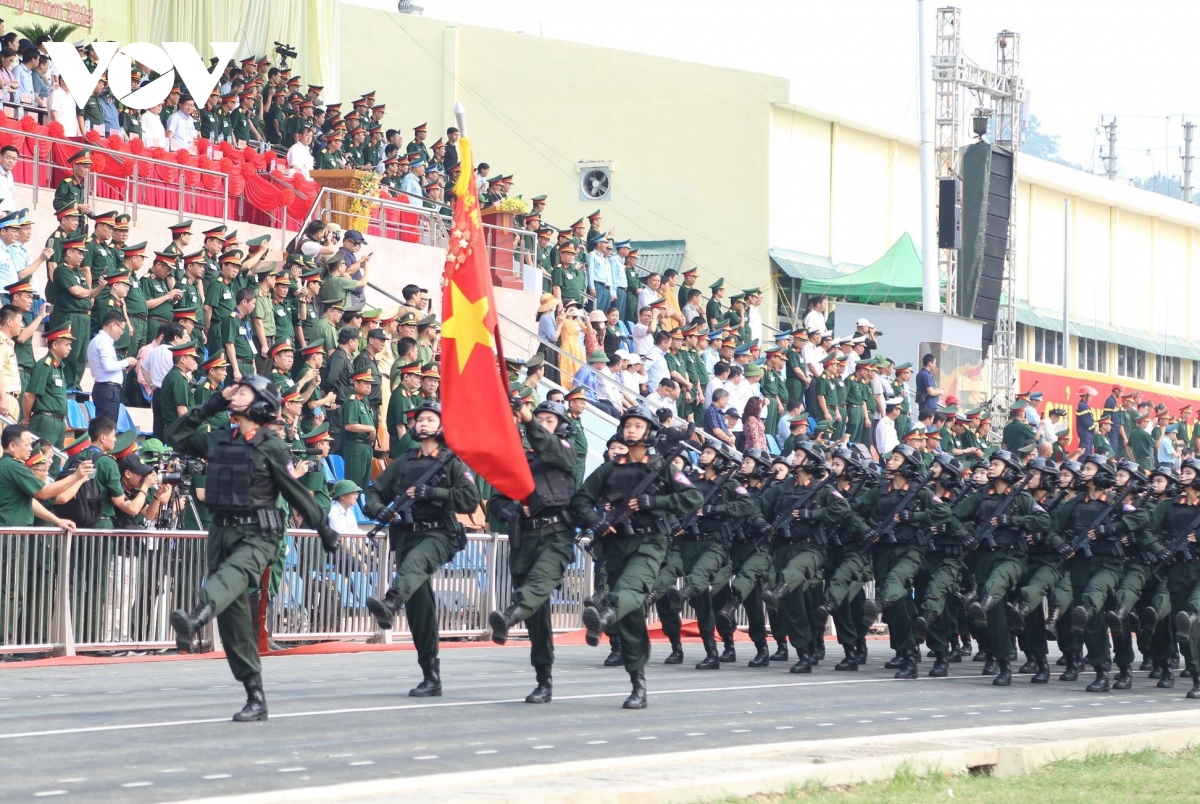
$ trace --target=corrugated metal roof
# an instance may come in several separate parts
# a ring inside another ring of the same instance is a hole
[[[787,249],[773,248],[768,250],[770,258],[778,270],[793,279],[814,279],[823,280],[839,278],[860,269],[865,266],[847,263],[834,265],[828,257]]]
[[[631,246],[639,250],[637,266],[646,273],[656,273],[661,274],[669,269],[682,270],[686,253],[686,240],[656,240],[654,241],[632,241]]]
[[[1073,320],[1068,323],[1072,335],[1139,349],[1149,353],[1200,361],[1200,348],[1173,336],[1158,336],[1142,331],[1116,329],[1110,325],[1094,322]],[[1016,302],[1016,319],[1020,323],[1052,330],[1058,332],[1062,327],[1061,313],[1032,306],[1022,300]]]

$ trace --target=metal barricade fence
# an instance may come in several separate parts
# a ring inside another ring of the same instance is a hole
[[[32,652],[73,655],[78,651],[161,650],[175,647],[168,616],[173,609],[194,607],[206,573],[207,534],[201,531],[141,531],[81,530],[72,536],[48,528],[0,528],[0,653]],[[366,608],[367,597],[385,595],[395,569],[387,537],[371,539],[365,533],[343,536],[341,549],[331,556],[325,553],[314,531],[292,530],[281,544],[282,571],[271,574],[270,631],[278,643],[291,643],[337,639],[384,639]],[[437,604],[441,636],[479,639],[488,636],[487,614],[510,604],[511,588],[508,539],[501,534],[472,534],[466,547],[432,577],[431,586]],[[550,600],[555,633],[581,628],[582,601],[592,593],[594,577],[592,556],[579,548]],[[401,616],[390,638],[409,637],[407,621]],[[657,612],[651,606],[646,621],[657,623]],[[690,606],[683,611],[684,618],[693,616]],[[210,630],[203,637],[214,643]],[[520,625],[512,634],[526,632]]]

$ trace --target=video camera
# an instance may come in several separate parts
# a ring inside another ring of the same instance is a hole
[[[202,459],[180,456],[172,450],[164,450],[152,465],[164,485],[177,486],[192,486],[196,476],[205,474],[206,466]]]
[[[275,41],[274,43],[275,47],[274,52],[280,56],[280,69],[284,69],[288,68],[287,59],[297,59],[298,53],[290,44],[286,44]]]

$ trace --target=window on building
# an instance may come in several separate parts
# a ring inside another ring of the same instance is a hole
[[[1015,357],[1023,361],[1026,357],[1026,345],[1027,329],[1024,324],[1018,323],[1015,329]]]
[[[1191,363],[1191,386],[1194,390],[1200,388],[1200,361],[1192,360]]]
[[[1033,361],[1055,365],[1064,365],[1064,353],[1062,333],[1042,328],[1034,327],[1034,354]]]
[[[1155,380],[1160,383],[1172,385],[1180,385],[1182,382],[1181,363],[1181,359],[1177,357],[1171,357],[1160,355],[1155,355]]]
[[[1106,373],[1107,343],[1083,337],[1077,339],[1077,368],[1098,373]]]
[[[1117,345],[1117,375],[1137,379],[1145,379],[1145,372],[1146,352],[1132,347]]]

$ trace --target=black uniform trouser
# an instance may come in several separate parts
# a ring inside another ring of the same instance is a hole
[[[626,669],[631,672],[643,669],[650,656],[650,645],[645,616],[645,599],[662,565],[667,549],[667,537],[664,533],[648,532],[629,537],[619,536],[605,536],[604,555],[611,589],[608,594],[609,605],[615,610],[620,637],[622,658]]]
[[[1019,600],[1029,606],[1030,612],[1025,621],[1023,632],[1018,638],[1018,644],[1022,651],[1032,658],[1044,660],[1048,655],[1049,646],[1045,631],[1046,620],[1042,602],[1051,597],[1051,606],[1053,606],[1053,593],[1059,581],[1055,568],[1059,560],[1058,554],[1035,554],[1029,556],[1017,595]]]
[[[833,569],[827,576],[825,599],[833,604],[833,619],[838,641],[843,647],[854,647],[861,638],[865,636],[866,628],[862,622],[865,600],[864,585],[872,579],[870,560],[863,555],[860,545],[831,548],[829,552]]]
[[[530,640],[531,664],[535,667],[553,664],[554,656],[550,598],[555,589],[560,586],[567,567],[574,558],[574,544],[572,534],[563,524],[539,532],[523,533],[520,548],[511,560],[513,592],[511,597],[512,603],[520,607],[520,617],[525,622]]]
[[[710,641],[714,639],[715,620],[711,587],[721,570],[728,564],[729,558],[728,547],[724,542],[714,539],[706,539],[699,541],[686,541],[681,544],[681,554],[683,562],[684,584],[692,590],[690,601],[697,617],[697,625],[703,640]]]
[[[389,589],[404,595],[406,617],[418,655],[419,664],[424,667],[437,658],[439,633],[436,604],[430,581],[431,577],[454,556],[458,549],[457,540],[447,530],[437,529],[418,531],[393,528],[390,535],[396,570]]]
[[[1076,556],[1071,566],[1071,577],[1074,604],[1089,607],[1096,613],[1089,620],[1083,634],[1083,641],[1088,651],[1088,661],[1096,668],[1107,668],[1111,666],[1111,657],[1107,631],[1102,614],[1106,604],[1114,592],[1122,574],[1122,561],[1115,556],[1095,555],[1091,556]]]
[[[200,599],[213,607],[228,664],[235,678],[242,681],[261,672],[261,663],[249,600],[249,589],[258,584],[265,569],[277,553],[281,534],[264,533],[257,525],[240,525],[233,527],[215,526],[210,530],[206,545],[208,574],[199,594]]]
[[[719,576],[716,583],[717,589],[713,595],[713,605],[716,610],[723,608],[732,594],[737,594],[746,612],[749,637],[757,645],[766,641],[767,631],[761,594],[761,580],[770,571],[770,559],[765,549],[745,541],[732,544],[729,549],[730,561],[726,573],[731,577],[723,581]],[[721,633],[723,640],[732,641],[735,635],[731,633]]]
[[[1008,656],[1011,650],[1011,637],[1005,604],[1009,593],[1017,588],[1025,568],[1025,557],[1023,552],[1016,548],[1003,548],[993,551],[982,549],[976,551],[975,573],[979,588],[979,598],[992,597],[998,601],[987,611],[987,624],[979,636],[980,648],[993,658],[1002,659]]]
[[[874,549],[874,567],[876,582],[876,598],[885,601],[882,620],[888,625],[891,647],[898,652],[914,649],[916,645],[911,623],[916,616],[916,608],[911,594],[914,580],[923,563],[922,551],[915,545],[876,545]]]

